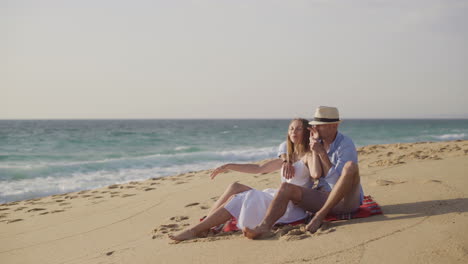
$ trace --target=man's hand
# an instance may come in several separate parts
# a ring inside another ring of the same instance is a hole
[[[319,133],[314,126],[309,129],[310,131],[310,135],[309,139],[310,143],[309,142],[310,150],[316,153],[317,154],[321,154],[326,153],[325,149],[322,143],[321,142]]]
[[[289,179],[293,178],[295,174],[295,170],[293,165],[289,162],[284,162],[282,168],[282,173],[284,178]]]

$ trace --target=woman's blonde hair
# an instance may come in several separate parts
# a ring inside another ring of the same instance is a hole
[[[296,118],[292,120],[291,121],[288,126],[287,141],[287,161],[292,163],[295,159],[297,157],[301,157],[301,156],[309,151],[309,134],[307,129],[309,126],[309,121],[305,119],[301,118]],[[303,137],[301,141],[296,144],[294,144],[291,140],[289,136],[289,126],[296,121],[300,121],[304,130]]]

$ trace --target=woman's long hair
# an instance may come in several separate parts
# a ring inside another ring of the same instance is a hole
[[[288,162],[292,163],[297,157],[301,157],[301,156],[309,151],[309,136],[310,134],[307,129],[309,126],[309,121],[305,119],[301,118],[295,118],[290,122],[288,126],[287,143],[287,154]],[[304,130],[303,133],[303,137],[301,141],[296,144],[294,144],[291,140],[289,136],[289,126],[296,121],[300,121]]]

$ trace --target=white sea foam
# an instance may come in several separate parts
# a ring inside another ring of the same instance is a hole
[[[192,147],[188,146],[178,146],[173,149],[176,151],[181,151],[188,150]]]
[[[57,177],[49,177],[25,179],[14,181],[0,181],[1,188],[0,191],[0,203],[50,195],[77,191],[102,187],[113,184],[118,184],[133,181],[138,181],[156,177],[161,177],[194,171],[210,169],[224,164],[220,162],[204,162],[206,163],[190,164],[166,167],[158,167],[143,169],[124,169],[117,171],[98,171],[87,173],[80,173],[76,172],[68,175],[67,174]]]
[[[432,137],[439,140],[453,140],[464,139],[466,138],[466,134],[464,133],[459,133],[457,134],[449,134],[437,135],[433,135]]]
[[[172,164],[171,160],[178,160],[185,159],[190,162],[193,161],[217,160],[238,161],[253,161],[261,159],[271,158],[275,157],[276,151],[276,147],[270,147],[266,148],[249,148],[236,150],[216,151],[204,151],[187,153],[163,154],[156,154],[134,157],[126,157],[109,159],[78,161],[48,162],[44,161],[33,163],[24,163],[16,162],[0,164],[0,169],[16,169],[29,170],[55,167],[59,168],[72,167],[83,167],[89,165],[104,164],[118,168],[125,168],[133,163],[137,165],[143,163],[151,164],[161,162]],[[180,150],[186,146],[176,147]]]
[[[0,203],[49,195],[102,187],[113,184],[147,179],[154,177],[160,177],[193,171],[211,169],[229,162],[247,162],[265,159],[274,157],[276,153],[274,147],[257,149],[253,148],[247,149],[207,152],[172,154],[159,154],[142,157],[125,159],[118,159],[84,162],[73,162],[51,163],[58,168],[47,168],[43,177],[37,177],[17,180],[5,181],[0,181]],[[88,169],[83,165],[95,164],[102,163],[106,165],[104,168],[96,170]],[[21,169],[27,170],[32,169],[26,165]],[[48,167],[44,164],[40,165]]]

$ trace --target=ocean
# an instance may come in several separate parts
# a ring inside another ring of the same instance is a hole
[[[171,175],[213,168],[228,162],[246,163],[275,157],[279,144],[285,140],[289,120],[0,120],[0,203],[101,187],[108,185]],[[344,121],[340,126],[340,131],[352,138],[358,147],[367,145],[406,142],[464,140],[468,140],[468,120],[377,120],[353,119]]]

